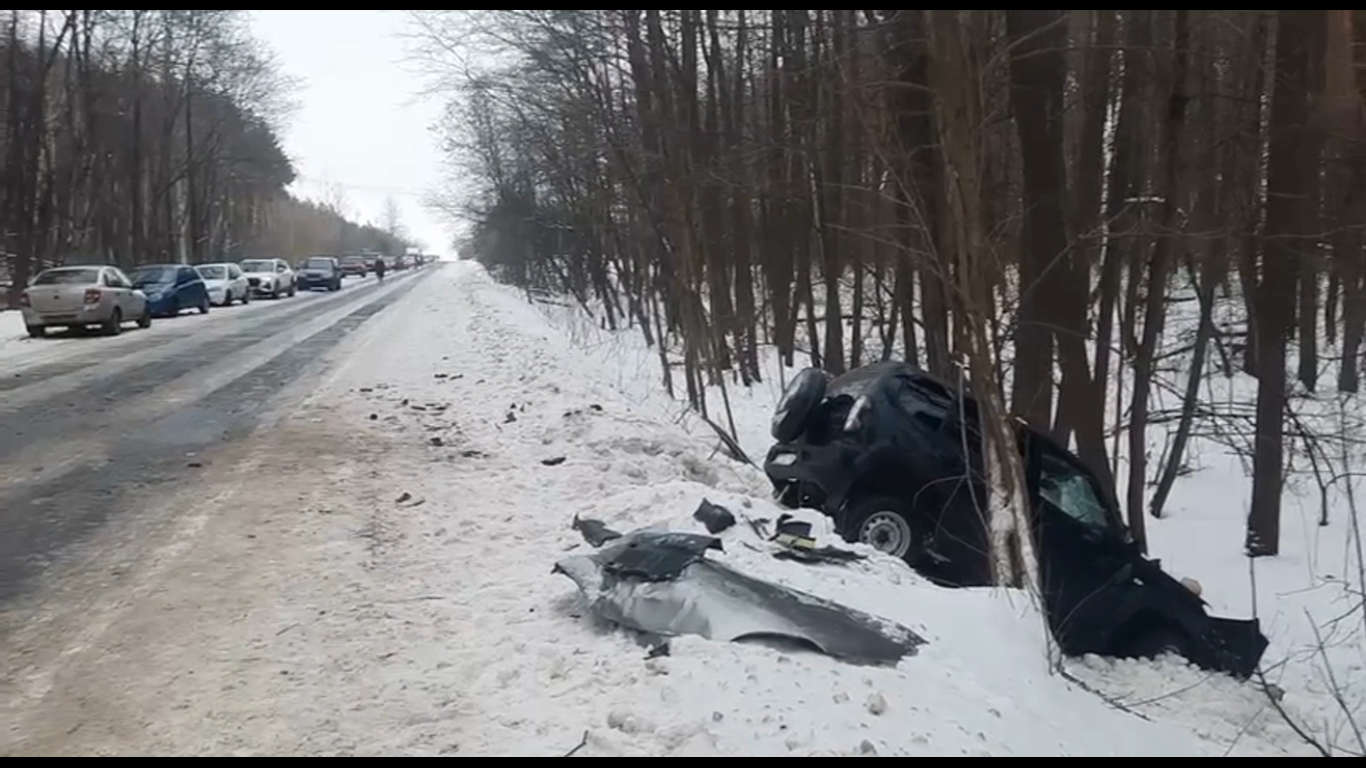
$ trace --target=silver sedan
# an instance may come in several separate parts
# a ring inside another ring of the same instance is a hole
[[[108,266],[56,267],[39,273],[20,296],[21,311],[29,336],[40,337],[51,327],[80,328],[97,325],[107,335],[119,334],[125,322],[135,322],[142,328],[150,327],[151,321],[146,298],[118,268]]]

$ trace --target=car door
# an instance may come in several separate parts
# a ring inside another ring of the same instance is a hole
[[[146,313],[146,297],[142,292],[135,289],[132,281],[126,273],[116,268],[109,269],[120,284],[124,310],[124,316],[128,318],[142,318]]]
[[[105,269],[101,271],[99,284],[102,292],[100,312],[101,318],[112,314],[112,309],[116,307],[127,317],[122,296],[121,286],[111,270]]]
[[[1108,494],[1103,493],[1096,478],[1073,455],[1043,436],[1027,429],[1023,441],[1026,452],[1025,466],[1046,609],[1055,634],[1066,653],[1101,652],[1100,646],[1122,602],[1113,591],[1121,585],[1115,579],[1131,559],[1132,540]]]
[[[246,279],[240,268],[235,264],[228,264],[226,267],[229,280],[229,287],[230,295],[239,298],[244,297],[247,291]]]
[[[191,267],[181,267],[177,270],[176,287],[176,293],[179,306],[183,308],[196,306],[200,301],[194,289],[194,273]]]
[[[125,282],[117,269],[109,268],[103,271],[102,280],[105,290],[111,294],[113,304],[118,308],[125,319],[134,319],[138,316],[131,302],[132,294],[129,283]]]

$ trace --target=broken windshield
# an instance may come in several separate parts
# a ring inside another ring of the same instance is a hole
[[[1045,453],[1042,457],[1042,464],[1039,485],[1039,493],[1042,498],[1076,521],[1089,527],[1109,531],[1117,527],[1117,521],[1111,514],[1087,476],[1058,457]]]

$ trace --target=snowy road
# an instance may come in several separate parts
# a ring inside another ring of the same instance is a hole
[[[54,564],[81,558],[81,544],[107,539],[140,515],[171,489],[195,483],[204,465],[254,427],[276,402],[274,395],[299,376],[344,335],[401,296],[415,281],[416,272],[379,287],[374,280],[350,281],[341,293],[303,293],[292,299],[215,309],[206,317],[187,315],[157,322],[147,331],[129,331],[115,339],[68,336],[35,340],[25,338],[12,313],[4,315],[0,343],[0,605],[22,593]]]
[[[696,531],[691,513],[706,498],[751,519],[776,517],[762,474],[715,455],[715,436],[689,434],[664,415],[632,404],[617,388],[618,374],[594,364],[534,308],[465,261],[374,290],[182,321],[205,326],[191,338],[172,322],[124,339],[59,342],[73,348],[109,346],[105,365],[128,371],[117,397],[67,417],[68,405],[106,385],[71,352],[21,344],[35,379],[0,392],[26,398],[30,447],[0,442],[8,496],[0,499],[13,595],[0,608],[0,756],[174,755],[693,756],[1165,756],[1298,754],[1302,751],[1256,690],[1208,677],[1175,661],[1087,665],[1099,696],[1049,667],[1041,620],[1025,595],[999,590],[940,590],[885,556],[836,567],[782,561],[744,524],[724,533],[724,561],[742,571],[900,622],[926,637],[930,644],[894,668],[857,667],[811,653],[682,637],[664,658],[650,658],[634,638],[588,617],[574,587],[550,565],[586,545],[568,523],[577,515],[623,530],[655,524]],[[1142,720],[1116,702],[1159,699],[1173,703]],[[290,331],[273,333],[262,323],[291,312]],[[361,318],[405,294],[402,300],[366,323]],[[182,353],[201,362],[182,370]]]

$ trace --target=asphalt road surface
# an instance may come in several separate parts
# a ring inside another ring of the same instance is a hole
[[[149,502],[195,483],[196,473],[288,405],[289,390],[319,372],[326,352],[371,317],[397,301],[433,268],[390,276],[386,283],[351,279],[340,293],[301,293],[295,297],[212,310],[208,316],[190,315],[155,322],[150,330],[129,329],[116,339],[65,334],[37,340],[0,339],[0,609],[58,575],[66,562],[80,557],[82,545],[112,528],[137,525]],[[290,482],[287,476],[266,476],[260,483]]]

